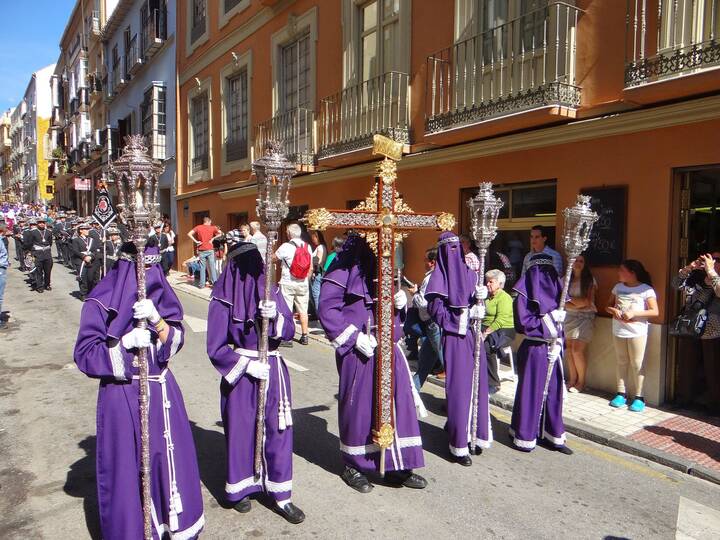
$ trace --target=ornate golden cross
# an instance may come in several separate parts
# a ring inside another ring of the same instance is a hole
[[[377,266],[378,289],[375,316],[378,345],[376,359],[374,429],[373,434],[375,443],[379,446],[381,459],[380,472],[384,473],[384,450],[391,446],[394,436],[393,395],[394,378],[392,369],[394,352],[393,327],[393,300],[395,292],[395,264],[394,257],[396,244],[401,242],[411,230],[452,230],[455,225],[454,215],[447,213],[415,213],[401,198],[395,188],[395,181],[397,177],[397,163],[402,157],[402,144],[375,134],[373,154],[385,156],[379,164],[375,179],[376,183],[368,197],[353,210],[330,210],[323,208],[310,210],[306,213],[305,220],[310,229],[343,228],[352,228],[364,233],[367,241],[377,254]]]

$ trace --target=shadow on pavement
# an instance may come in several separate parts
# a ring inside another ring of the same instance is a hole
[[[201,480],[209,492],[222,507],[227,507],[228,503],[225,499],[226,465],[226,449],[224,433],[213,430],[204,429],[191,420],[190,424],[196,449]]]
[[[327,430],[327,420],[313,414],[313,413],[329,411],[329,407],[325,405],[320,405],[293,410],[294,448],[294,453],[311,463],[318,466],[332,474],[339,475],[343,469],[343,465],[340,455],[340,446],[338,437]]]
[[[647,426],[643,429],[656,435],[670,438],[676,443],[684,447],[706,455],[714,459],[720,459],[720,443],[714,440],[692,433],[675,430],[657,425],[653,426]]]
[[[79,447],[85,451],[86,455],[71,465],[67,475],[66,482],[63,488],[64,492],[73,497],[82,498],[86,524],[90,538],[100,540],[101,536],[99,517],[99,511],[97,498],[95,468],[96,464],[96,436],[90,436],[77,443]]]

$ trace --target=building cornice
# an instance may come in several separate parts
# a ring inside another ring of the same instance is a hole
[[[572,122],[568,124],[425,151],[405,156],[398,164],[398,171],[444,164],[519,151],[531,150],[553,146],[672,127],[720,119],[720,95],[717,95],[678,103]],[[293,182],[295,188],[303,187],[372,175],[375,171],[376,161],[297,177]],[[223,199],[227,199],[250,196],[256,194],[256,188],[253,184],[222,191],[222,186],[218,186],[219,196]],[[189,198],[195,195],[210,193],[210,191],[184,193],[183,198]]]

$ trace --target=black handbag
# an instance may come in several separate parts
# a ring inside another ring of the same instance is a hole
[[[708,317],[708,312],[707,307],[703,302],[695,301],[686,303],[681,313],[669,326],[669,334],[674,337],[700,338],[704,332]]]

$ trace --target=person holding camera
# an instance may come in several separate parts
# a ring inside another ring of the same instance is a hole
[[[702,400],[711,413],[716,414],[720,413],[720,250],[702,255],[680,270],[672,282],[673,288],[683,291],[686,298],[684,316],[703,309],[707,317],[700,334],[695,337],[700,339],[683,339],[680,344],[687,354],[680,354],[679,358],[683,365],[679,373],[678,396],[680,404],[686,405],[696,401],[697,385],[697,377],[700,372],[698,364],[702,361],[707,398]]]

